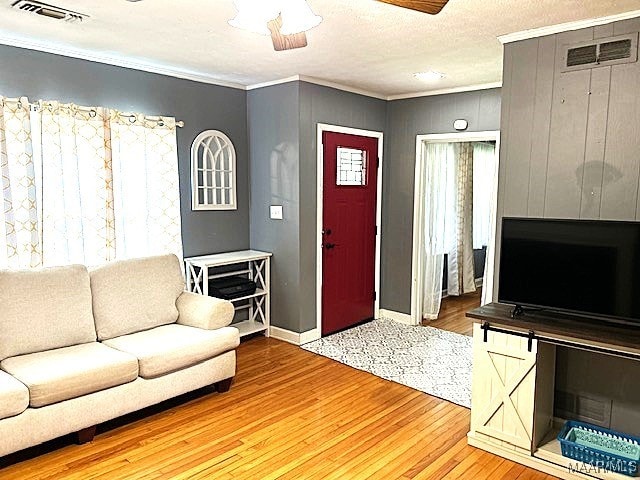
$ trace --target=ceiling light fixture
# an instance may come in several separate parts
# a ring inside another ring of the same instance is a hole
[[[277,2],[262,0],[235,0],[234,3],[238,11],[237,16],[227,22],[231,25],[237,28],[264,35],[271,35],[266,23],[277,17],[279,13]]]
[[[305,0],[235,0],[234,3],[238,11],[237,16],[228,22],[232,26],[249,31],[266,35],[270,34],[267,23],[276,19],[280,14],[282,22],[280,33],[284,35],[290,35],[304,32],[317,26],[322,20],[321,16],[315,15]]]
[[[442,79],[446,77],[444,74],[436,71],[428,71],[424,72],[421,72],[413,74],[416,78],[422,81],[429,82],[434,82]]]
[[[307,2],[304,0],[283,0],[281,3],[281,10],[282,26],[280,30],[283,35],[290,35],[307,31],[319,25],[322,21],[322,17],[314,14]]]

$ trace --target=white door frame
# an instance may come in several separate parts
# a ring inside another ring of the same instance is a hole
[[[383,132],[365,130],[322,123],[317,123],[317,203],[316,254],[316,328],[309,337],[305,337],[305,341],[310,341],[321,338],[322,333],[322,289],[323,271],[322,240],[323,218],[323,194],[324,160],[323,133],[328,132],[348,134],[374,138],[378,139],[378,153],[379,165],[377,175],[376,221],[377,229],[375,252],[375,284],[376,298],[374,304],[374,317],[379,319],[380,285],[380,259],[381,227],[382,188],[383,142]]]
[[[423,251],[420,247],[424,241],[424,212],[422,199],[425,194],[425,184],[422,172],[425,166],[421,148],[424,141],[436,143],[468,142],[477,141],[496,141],[496,158],[499,158],[500,136],[500,131],[482,131],[478,132],[465,132],[441,134],[425,134],[416,136],[416,151],[415,174],[413,230],[412,265],[411,310],[411,320],[414,325],[422,324],[422,302],[423,280],[420,274],[420,266],[423,260]]]

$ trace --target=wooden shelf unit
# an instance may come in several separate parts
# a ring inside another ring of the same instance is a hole
[[[256,293],[229,300],[234,304],[236,311],[248,309],[248,319],[231,324],[240,331],[240,337],[262,332],[265,336],[269,336],[270,320],[270,265],[271,253],[252,250],[241,251],[184,258],[188,291],[205,295],[209,295],[209,289],[208,280],[233,276],[246,276],[257,283]]]
[[[640,361],[640,328],[605,324],[565,315],[552,315],[539,312],[511,319],[511,306],[493,303],[468,312],[467,316],[474,320],[474,363],[471,418],[471,430],[468,435],[468,444],[563,479],[589,479],[618,480],[631,478],[617,473],[600,471],[563,456],[557,436],[561,427],[554,415],[555,367],[555,346],[586,350]]]

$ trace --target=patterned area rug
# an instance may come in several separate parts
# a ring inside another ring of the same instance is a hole
[[[379,319],[301,346],[303,349],[319,354],[355,368],[371,373],[382,378],[396,382],[465,407],[471,408],[472,341],[470,337],[430,327],[410,326],[398,323],[388,319]]]

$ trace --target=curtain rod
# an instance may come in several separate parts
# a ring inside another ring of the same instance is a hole
[[[86,112],[92,112],[96,113],[94,107],[89,107],[79,106],[74,104],[74,105],[78,110]],[[175,122],[175,126],[179,128],[183,128],[185,124],[184,121],[180,121],[176,120]],[[35,103],[29,103],[29,107],[35,110],[38,110],[39,106],[39,104]],[[119,113],[119,115],[125,116],[125,117],[129,116],[133,116],[135,117],[133,114],[129,115]],[[155,121],[161,122],[161,118]]]

